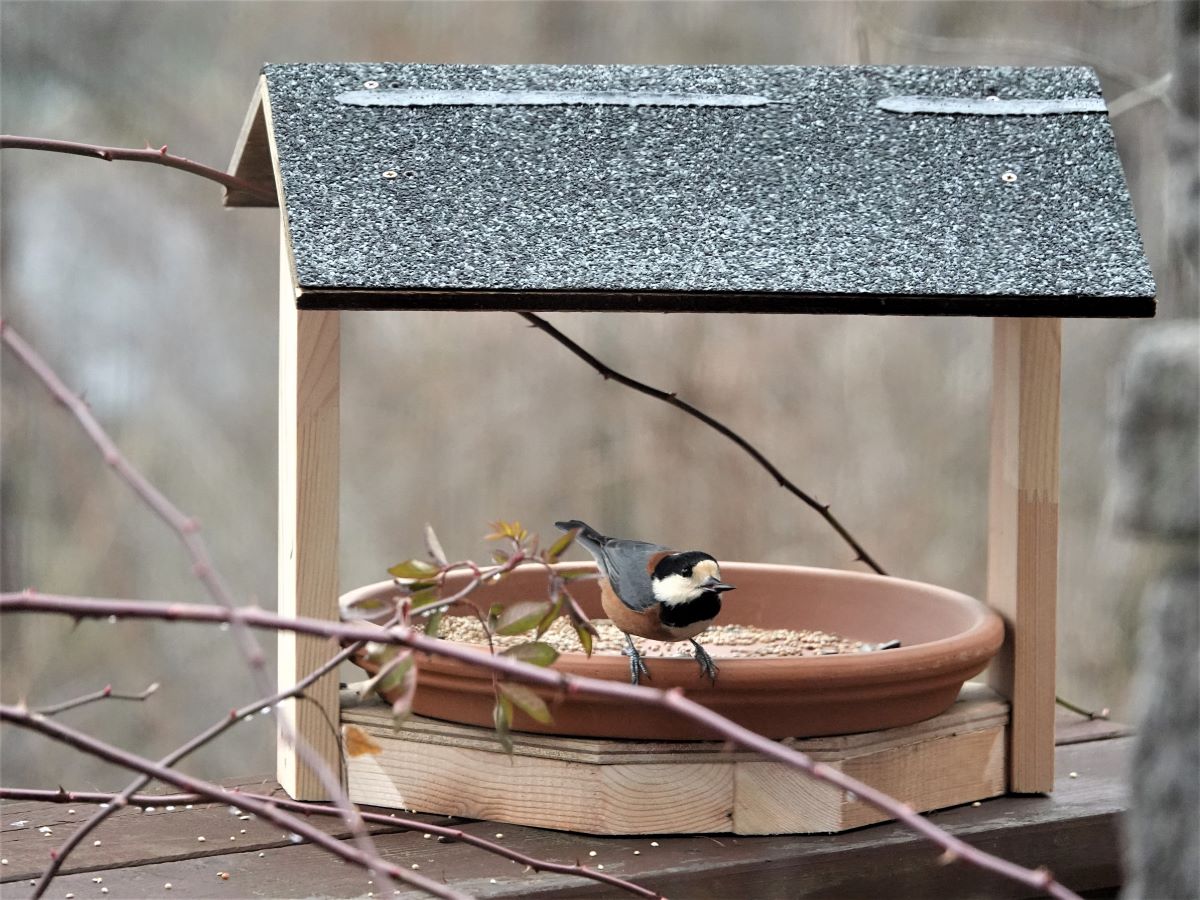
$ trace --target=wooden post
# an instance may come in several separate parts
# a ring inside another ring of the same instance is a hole
[[[989,672],[989,682],[1012,703],[1009,750],[1009,790],[1016,792],[1048,792],[1053,788],[1054,747],[1059,460],[1060,368],[1061,319],[998,318],[994,320],[994,341],[988,548],[988,601],[1007,621],[1006,641]]]
[[[338,585],[340,320],[338,311],[298,311],[285,231],[281,245],[279,424],[278,610],[283,615],[336,618]],[[289,701],[285,709],[297,733],[336,774],[339,770],[340,743],[327,722],[338,723],[338,682],[336,670],[309,687],[305,693],[316,703]],[[278,679],[281,687],[294,684],[332,654],[328,641],[280,631],[278,639]],[[277,779],[291,797],[302,800],[325,800],[324,791],[314,771],[300,763],[295,752],[280,737],[277,761]]]

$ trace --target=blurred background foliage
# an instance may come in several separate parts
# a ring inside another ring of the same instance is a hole
[[[443,62],[1093,65],[1100,75],[1160,295],[1160,318],[1196,315],[1195,285],[1169,239],[1183,199],[1172,185],[1170,80],[1180,3],[1113,0],[1054,2],[236,2],[5,2],[0,8],[0,113],[4,132],[127,146],[153,145],[222,167],[228,159],[263,62],[354,60]],[[676,411],[607,382],[511,314],[357,313],[343,316],[342,589],[384,578],[387,566],[422,551],[422,523],[433,522],[451,556],[484,555],[485,522],[507,516],[549,535],[555,518],[581,517],[608,532],[709,549],[724,558],[853,568],[848,550],[823,523],[726,442]],[[275,210],[223,210],[219,187],[168,169],[24,151],[4,151],[1,170],[4,315],[81,391],[132,461],[204,525],[217,562],[243,599],[271,607],[275,590],[277,220]],[[756,442],[796,482],[825,501],[891,573],[983,594],[990,321],[964,319],[574,314],[550,318],[610,365],[688,399]],[[112,477],[78,428],[8,353],[2,359],[3,449],[0,513],[3,588],[181,601],[206,601],[175,538]],[[1151,559],[1113,530],[1105,498],[1110,462],[1105,408],[1121,356],[1144,322],[1073,320],[1065,324],[1059,689],[1078,703],[1124,713],[1137,601]],[[164,685],[146,707],[92,706],[69,714],[74,723],[153,756],[161,753],[253,695],[228,636],[206,627],[91,623],[4,616],[2,699],[47,703],[113,683],[119,690]],[[1,775],[5,783],[114,788],[126,777],[36,737],[4,731]],[[273,726],[256,720],[187,763],[190,770],[215,777],[270,771],[274,752]],[[1173,166],[1196,166],[1187,152]]]

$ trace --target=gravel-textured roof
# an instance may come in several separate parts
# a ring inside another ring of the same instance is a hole
[[[1101,91],[1093,71],[1083,68],[492,66],[372,64],[269,65],[264,69],[301,303],[307,307],[632,309],[1096,316],[1151,315],[1154,291],[1107,116],[1094,110]],[[1093,101],[1024,105],[1016,100]]]

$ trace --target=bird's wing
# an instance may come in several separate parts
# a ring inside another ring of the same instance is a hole
[[[652,606],[657,602],[652,590],[650,573],[646,567],[649,560],[656,554],[670,551],[665,546],[634,540],[609,539],[599,548],[604,558],[599,564],[606,574],[615,594],[623,604],[635,610],[642,611]]]

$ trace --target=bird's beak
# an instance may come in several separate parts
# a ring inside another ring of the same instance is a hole
[[[721,582],[717,577],[709,577],[703,582],[702,587],[707,590],[713,591],[719,593],[735,589],[735,586]]]

